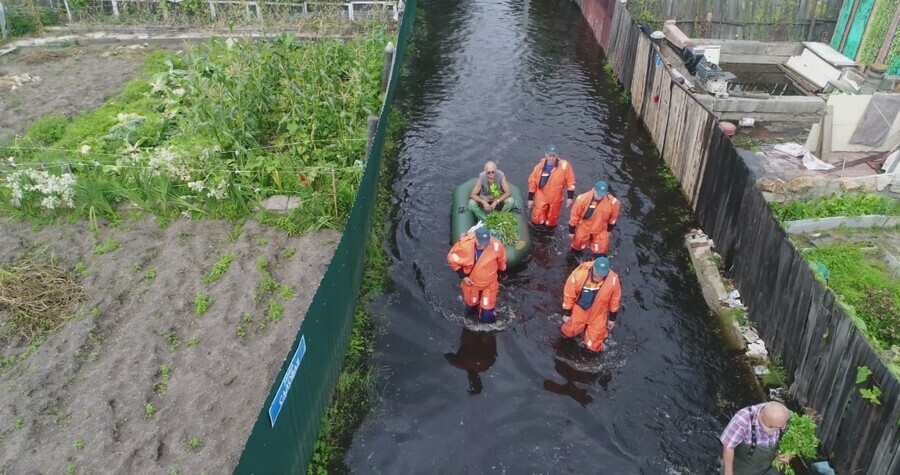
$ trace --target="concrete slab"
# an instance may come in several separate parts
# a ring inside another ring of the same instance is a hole
[[[821,144],[821,124],[816,123],[812,125],[810,132],[804,147],[809,150],[815,155],[819,155]]]
[[[847,217],[840,217],[800,220],[783,223],[783,227],[788,234],[795,234],[835,229],[839,227],[856,228],[874,228],[876,227],[889,228],[900,225],[900,216],[891,216],[871,215],[869,216]]]
[[[714,253],[711,248],[711,242],[702,232],[698,230],[688,234],[685,238],[685,244],[688,248],[692,264],[706,302],[709,307],[717,316],[724,337],[728,346],[737,349],[745,349],[746,345],[739,326],[732,316],[733,311],[722,304],[729,297],[718,268]]]
[[[300,198],[295,196],[276,195],[264,199],[261,204],[264,209],[275,212],[288,212],[300,206],[301,202]]]
[[[841,76],[841,71],[808,49],[804,49],[800,56],[793,56],[785,62],[785,66],[804,78],[814,84],[820,89],[824,88],[830,80],[837,81]]]

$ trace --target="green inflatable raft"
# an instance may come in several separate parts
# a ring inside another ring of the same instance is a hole
[[[517,267],[525,261],[531,250],[532,244],[528,224],[528,218],[525,214],[523,195],[517,186],[510,184],[510,192],[517,205],[512,211],[517,221],[518,239],[514,245],[506,245],[507,263],[508,268]],[[451,214],[451,233],[450,240],[452,245],[477,222],[475,215],[468,210],[469,195],[475,184],[477,177],[463,183],[457,187],[453,195]]]

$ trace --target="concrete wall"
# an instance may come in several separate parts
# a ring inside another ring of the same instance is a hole
[[[692,39],[698,45],[721,45],[721,62],[728,63],[773,64],[780,64],[785,62],[789,57],[801,54],[804,48],[800,42],[769,42],[734,40]]]
[[[736,97],[718,98],[709,95],[697,94],[695,99],[715,113],[720,120],[737,120],[744,117],[754,118],[759,121],[780,122],[819,123],[825,109],[825,101],[815,96],[780,96],[767,99],[740,98]]]

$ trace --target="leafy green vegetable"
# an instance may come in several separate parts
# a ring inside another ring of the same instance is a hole
[[[514,245],[518,239],[518,225],[515,217],[511,212],[497,211],[489,213],[484,224],[492,233],[496,237],[505,245]]]
[[[873,372],[866,366],[858,366],[857,371],[856,383],[854,384],[859,384],[864,382]]]
[[[816,424],[810,416],[791,413],[787,428],[784,432],[779,442],[778,451],[779,455],[789,455],[798,456],[806,458],[813,458],[817,456],[817,450],[819,443],[819,439],[816,434]],[[779,463],[777,459],[773,462],[773,466],[787,475],[795,475],[795,472],[790,465]]]

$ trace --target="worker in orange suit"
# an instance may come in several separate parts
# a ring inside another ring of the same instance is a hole
[[[480,320],[484,323],[494,323],[496,319],[495,306],[499,288],[498,279],[498,272],[505,272],[507,264],[505,247],[498,239],[491,237],[490,233],[484,226],[480,226],[460,239],[452,248],[447,257],[450,267],[457,273],[461,280],[461,288],[463,299],[467,307],[467,314],[473,314],[478,313]]]
[[[570,250],[579,253],[589,246],[593,258],[604,257],[608,254],[610,232],[616,223],[622,203],[609,193],[607,182],[601,181],[596,183],[593,189],[578,196],[572,208],[569,224],[569,235],[572,240]]]
[[[536,226],[556,227],[560,215],[564,192],[566,196],[566,207],[569,208],[573,202],[576,184],[574,172],[570,163],[566,160],[559,158],[556,145],[548,145],[545,155],[535,167],[529,177],[528,184],[529,190],[527,204],[527,208],[533,210],[531,221]]]
[[[621,287],[618,275],[610,269],[610,260],[604,256],[581,264],[569,275],[565,285],[563,303],[563,324],[560,331],[567,337],[575,337],[583,333],[585,347],[592,352],[600,352],[609,333],[615,326],[621,298]]]

